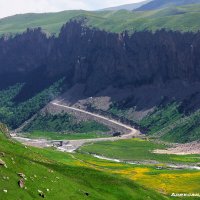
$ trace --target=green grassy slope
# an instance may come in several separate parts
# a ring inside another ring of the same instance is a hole
[[[151,30],[155,30],[163,28],[175,30],[186,31],[198,31],[200,27],[200,21],[196,19],[200,18],[200,5],[187,5],[189,6],[176,7],[144,12],[142,11],[127,11],[123,10],[119,11],[101,11],[92,12],[79,10],[77,11],[65,11],[57,13],[35,14],[31,14],[17,15],[5,18],[0,20],[0,35],[7,33],[18,33],[22,32],[26,30],[26,28],[41,27],[45,30],[51,33],[58,33],[62,25],[66,23],[70,19],[76,17],[86,17],[88,20],[88,25],[109,31],[114,32],[121,32],[125,30],[135,31],[136,30],[138,31],[147,29]]]
[[[173,125],[172,126],[168,126],[165,128],[166,130],[165,134],[162,137],[162,139],[169,141],[182,142],[182,143],[187,142],[198,140],[199,140],[200,136],[200,112],[198,111],[188,116],[182,118]]]
[[[176,122],[176,121],[181,119],[181,117],[184,117],[183,114],[179,113],[178,108],[178,104],[174,103],[173,104],[169,104],[169,105],[157,108],[153,113],[151,113],[144,118],[139,122],[141,126],[146,128],[148,130],[148,134],[153,134],[157,133],[163,129],[163,128],[168,126]]]
[[[159,137],[163,139],[171,142],[175,142],[182,143],[189,142],[197,140],[199,140],[200,136],[200,112],[199,110],[195,112],[188,115],[186,115],[182,113],[180,113],[179,108],[178,110],[179,105],[175,103],[168,105],[161,108],[156,109],[155,111],[147,116],[142,120],[140,121],[140,125],[148,130],[147,133],[153,136]]]
[[[9,126],[9,128],[13,129],[18,127],[45,106],[49,102],[60,94],[62,90],[62,85],[63,81],[61,80],[56,82],[49,87],[38,93],[34,96],[32,98],[28,99],[23,102],[17,103],[15,102],[15,98],[22,88],[24,86],[21,84],[16,84],[16,85],[0,91],[0,121]]]
[[[56,13],[38,14],[33,14],[17,15],[5,18],[0,20],[0,33],[16,33],[23,32],[27,28],[40,27],[40,26],[44,29],[49,31],[52,33],[58,32],[62,25],[71,18],[87,13],[83,11],[67,11],[65,12]]]
[[[5,200],[18,199],[40,199],[40,190],[45,195],[45,199],[56,200],[54,199],[65,200],[69,200],[73,199],[82,200],[86,199],[101,200],[137,199],[143,200],[148,198],[153,200],[158,199],[169,199],[165,197],[145,188],[141,187],[130,180],[122,178],[118,175],[112,175],[106,172],[97,171],[97,170],[78,165],[78,162],[68,154],[46,149],[38,149],[24,146],[15,142],[5,139],[1,133],[0,136],[0,159],[5,162],[7,167],[0,165],[0,191],[1,195],[0,198]],[[25,184],[23,189],[18,186],[18,181],[21,179],[17,173],[23,173],[25,176]]]
[[[34,138],[56,139],[83,139],[92,138],[105,137],[109,137],[109,135],[105,133],[111,131],[108,127],[102,124],[98,123],[94,121],[77,121],[77,119],[71,115],[66,113],[62,113],[51,115],[53,114],[48,113],[38,114],[34,120],[29,123],[24,127],[22,131],[27,133],[23,134],[25,137]]]
[[[62,113],[53,115],[49,113],[45,113],[47,114],[40,114],[32,121],[24,127],[23,131],[30,132],[38,130],[43,131],[57,132],[76,133],[82,133],[95,132],[93,131],[100,132],[108,132],[109,130],[107,127],[102,124],[98,123],[94,121],[84,121],[78,122],[75,117],[71,115],[66,113]]]

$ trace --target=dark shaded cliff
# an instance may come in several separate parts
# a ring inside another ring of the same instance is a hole
[[[110,85],[116,88],[122,88],[128,86],[139,87],[149,85],[159,86],[176,80],[190,84],[200,81],[200,33],[184,33],[161,30],[153,33],[147,31],[143,32],[136,32],[130,36],[125,32],[120,34],[110,33],[86,27],[83,21],[71,21],[62,28],[58,38],[52,37],[48,37],[40,29],[30,30],[13,38],[0,38],[0,78],[1,80],[0,87],[3,88],[18,82],[23,82],[27,83],[17,98],[27,98],[46,87],[51,83],[60,78],[65,76],[68,85],[73,85],[77,83],[84,83],[86,86],[85,93],[92,96],[93,95]]]

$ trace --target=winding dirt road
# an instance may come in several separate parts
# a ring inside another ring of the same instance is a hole
[[[67,145],[63,145],[62,147],[58,147],[59,150],[62,151],[72,152],[74,151],[86,143],[90,143],[104,141],[114,141],[123,139],[127,139],[135,137],[139,137],[141,135],[140,132],[132,127],[117,121],[103,116],[86,111],[78,108],[72,107],[65,105],[62,104],[58,101],[54,101],[56,102],[50,102],[55,106],[57,106],[65,108],[76,111],[77,112],[84,113],[91,116],[105,120],[122,127],[128,130],[130,132],[119,137],[102,138],[88,139],[72,140],[64,141],[64,143],[67,142]]]
[[[53,105],[65,108],[72,110],[92,116],[108,121],[111,123],[115,124],[124,128],[125,128],[131,132],[128,134],[122,135],[122,139],[123,137],[128,138],[126,137],[130,138],[132,136],[139,136],[140,134],[140,132],[132,127],[117,121],[100,115],[99,114],[95,114],[84,110],[73,107],[72,107],[59,103],[59,101],[54,101],[56,102],[51,102],[52,105],[53,103]]]
[[[128,133],[123,135],[119,137],[98,138],[90,139],[70,140],[62,140],[62,143],[63,145],[56,148],[60,151],[71,152],[72,152],[76,150],[80,147],[86,143],[90,143],[102,141],[113,141],[125,139],[129,139],[135,137],[140,137],[141,135],[141,133],[137,130],[132,127],[112,119],[96,114],[83,110],[65,105],[62,104],[57,101],[55,101],[50,103],[54,105],[55,106],[57,106],[65,108],[76,111],[77,112],[84,113],[88,115],[108,121],[111,123],[115,124],[124,128],[127,129]],[[11,134],[12,137],[17,140],[26,145],[34,146],[39,147],[46,147],[51,146],[57,142],[61,141],[60,140],[58,141],[54,140],[36,139],[29,139],[21,137],[19,137],[14,134],[13,135]]]

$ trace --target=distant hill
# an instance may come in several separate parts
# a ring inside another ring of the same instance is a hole
[[[138,2],[140,3],[127,4],[114,7],[104,8],[106,9],[101,9],[101,11],[110,11],[125,10],[130,10],[128,11],[134,10],[150,2],[152,0],[145,0],[147,1]]]
[[[148,3],[144,4],[141,6],[137,8],[136,9],[136,10],[141,11],[145,11],[159,9],[166,8],[172,6],[181,6],[191,4],[199,4],[200,2],[200,0],[153,0]]]
[[[81,10],[71,11],[66,11],[55,13],[50,13],[36,14],[32,13],[20,15],[17,15],[1,19],[0,20],[0,35],[7,34],[13,34],[20,33],[24,32],[27,28],[35,28],[40,27],[47,32],[51,34],[58,34],[62,26],[71,19],[79,17],[87,18],[87,22],[88,26],[90,26],[105,30],[106,31],[119,33],[125,30],[132,31],[150,30],[155,31],[164,28],[168,30],[191,31],[196,32],[200,30],[200,20],[196,20],[200,18],[200,4],[192,4],[179,7],[174,6],[156,10],[144,11],[129,11],[125,10],[115,11],[85,11]]]

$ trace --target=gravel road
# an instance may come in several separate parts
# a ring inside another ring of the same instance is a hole
[[[112,119],[96,114],[83,110],[65,105],[64,105],[57,101],[53,101],[55,102],[50,102],[55,106],[57,106],[65,108],[76,111],[77,112],[84,113],[91,116],[105,120],[122,127],[128,130],[128,133],[118,137],[99,138],[89,139],[69,140],[63,140],[62,141],[63,145],[61,146],[58,145],[57,149],[61,151],[69,152],[73,152],[86,143],[90,143],[104,141],[113,141],[125,139],[129,139],[135,137],[139,137],[141,136],[140,132],[132,127]],[[16,135],[11,134],[12,137],[17,140],[26,145],[34,146],[39,147],[46,147],[51,146],[54,144],[60,144],[58,143],[62,140],[53,140],[37,139],[29,139],[21,137],[19,137]]]

